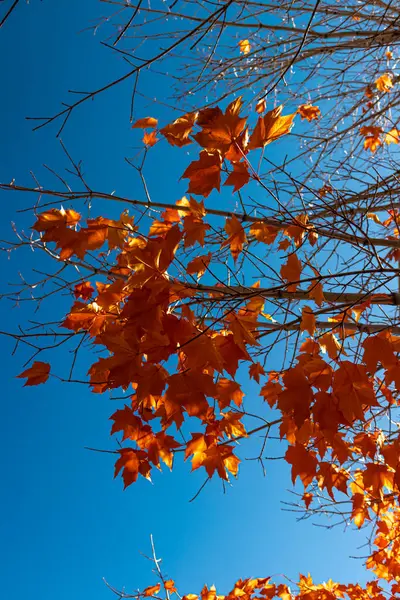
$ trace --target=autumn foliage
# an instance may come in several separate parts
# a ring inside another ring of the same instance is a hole
[[[301,576],[295,587],[265,579],[239,580],[225,597],[206,587],[198,594],[179,595],[172,580],[153,585],[134,596],[213,600],[255,599],[312,600],[397,598],[400,592],[400,436],[398,413],[400,378],[400,331],[398,320],[399,215],[396,152],[400,137],[398,122],[398,77],[391,65],[397,53],[390,50],[392,20],[382,15],[382,38],[373,37],[374,62],[359,73],[357,60],[348,71],[358,84],[330,84],[341,99],[335,107],[322,82],[306,93],[307,74],[301,86],[294,75],[292,96],[262,92],[250,99],[243,88],[229,91],[215,103],[203,102],[166,123],[158,116],[136,115],[131,126],[144,158],[162,148],[176,158],[174,175],[186,194],[168,193],[168,198],[151,198],[146,185],[142,201],[94,191],[86,183],[74,162],[75,173],[85,187],[79,191],[38,190],[53,203],[34,212],[31,237],[24,244],[43,251],[57,262],[77,271],[67,285],[71,306],[60,318],[57,331],[68,338],[88,341],[95,352],[85,382],[95,394],[124,393],[120,406],[110,413],[112,435],[120,442],[113,445],[116,478],[121,476],[125,489],[141,478],[151,479],[158,468],[172,469],[176,460],[189,461],[192,470],[202,469],[205,479],[229,480],[240,475],[242,450],[238,442],[262,433],[261,461],[270,435],[279,436],[293,485],[301,485],[300,511],[317,514],[332,506],[339,510],[344,523],[352,522],[356,528],[373,526],[371,550],[365,564],[374,579],[363,588],[356,584],[314,583],[310,576]],[[321,10],[322,46],[307,46],[301,36],[287,63],[280,63],[283,45],[272,66],[283,79],[293,66],[324,51],[333,37],[359,31],[352,44],[339,46],[336,53],[365,51],[360,20],[379,22],[370,6],[368,16],[353,10],[343,22]],[[264,47],[256,36],[235,40],[234,59],[227,53],[227,67],[239,61],[246,73]],[[27,386],[43,384],[54,374],[51,362],[41,362],[46,348],[39,348],[40,357],[19,375]],[[119,216],[94,215],[76,204],[89,199],[122,203]],[[258,400],[245,398],[249,383],[257,390]],[[2,189],[37,192],[14,183]],[[321,68],[331,69],[333,49]],[[309,39],[316,40],[319,30],[313,28]],[[143,163],[137,169],[143,180]],[[309,156],[318,158],[310,167]]]

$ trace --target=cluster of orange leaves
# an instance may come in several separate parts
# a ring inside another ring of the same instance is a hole
[[[321,584],[315,584],[309,573],[307,576],[300,574],[298,582],[293,582],[292,587],[285,583],[276,584],[271,581],[271,577],[241,579],[236,582],[232,590],[225,595],[218,594],[214,585],[209,587],[205,585],[199,594],[188,593],[183,596],[179,595],[173,580],[147,587],[137,595],[137,599],[151,597],[159,600],[164,597],[169,600],[173,594],[184,600],[235,600],[239,599],[244,600],[336,600],[340,599],[351,600],[396,600],[400,591],[400,584],[394,583],[391,587],[391,593],[389,593],[375,581],[370,581],[363,587],[358,584],[340,584],[330,580]],[[172,586],[174,591],[170,592]],[[161,591],[162,587],[166,591]]]
[[[347,361],[343,346],[348,310],[332,319],[332,331],[318,336],[315,314],[309,305],[303,308],[299,330],[309,332],[292,367],[282,372],[267,372],[251,355],[261,346],[259,330],[262,319],[272,319],[264,313],[264,299],[255,284],[240,307],[230,307],[216,325],[210,326],[196,316],[196,304],[203,301],[197,285],[173,276],[177,249],[205,246],[209,227],[204,203],[191,197],[179,201],[151,223],[147,236],[141,235],[126,211],[116,220],[93,218],[82,224],[80,214],[73,209],[52,209],[38,214],[34,228],[44,244],[54,243],[61,259],[84,258],[86,253],[108,245],[108,252],[115,251],[115,261],[106,282],[81,281],[72,288],[75,300],[61,327],[73,332],[84,332],[96,346],[107,352],[89,368],[89,380],[94,394],[121,388],[132,392],[124,408],[113,413],[111,434],[118,434],[130,445],[118,448],[115,475],[121,473],[126,488],[141,476],[150,479],[153,467],[159,468],[162,462],[172,469],[174,456],[181,452],[192,464],[192,469],[204,468],[209,478],[216,474],[224,480],[238,473],[239,459],[235,454],[235,441],[248,436],[244,423],[243,392],[235,378],[239,365],[247,363],[250,377],[260,384],[260,395],[270,408],[277,411],[280,436],[289,444],[284,458],[291,466],[293,483],[298,477],[304,486],[304,503],[307,509],[313,505],[315,489],[320,489],[334,500],[337,492],[349,497],[352,505],[351,517],[358,528],[374,516],[378,519],[377,551],[367,564],[381,578],[400,580],[400,550],[395,532],[392,540],[383,531],[400,531],[396,500],[400,491],[400,437],[397,431],[387,438],[376,428],[375,412],[397,405],[392,390],[400,387],[399,338],[386,331],[364,339],[360,362]],[[225,183],[238,189],[250,179],[246,154],[275,140],[291,131],[294,115],[281,116],[281,106],[259,117],[251,134],[241,113],[241,99],[237,99],[223,113],[218,106],[183,116],[159,131],[173,146],[184,147],[194,139],[202,149],[198,160],[191,163],[182,176],[189,179],[189,193],[207,197],[213,189],[219,189],[223,161],[233,165]],[[225,222],[225,236],[219,247],[228,247],[235,261],[249,241],[272,245],[279,238],[279,251],[316,243],[318,235],[306,215],[300,215],[289,225],[272,227],[261,220],[246,227],[233,213]],[[364,591],[316,586],[310,583],[295,596],[280,588],[262,586],[261,596],[315,600],[340,597],[363,598]],[[293,250],[279,271],[283,287],[290,292],[298,289],[304,265]],[[51,373],[49,364],[37,361],[19,376],[27,378],[26,386],[44,383]],[[214,255],[210,252],[198,256],[183,266],[189,276],[201,277],[209,267]],[[315,277],[307,291],[310,302],[323,306],[325,299],[318,272],[314,269]],[[319,117],[319,108],[303,104],[298,113],[309,121]],[[172,432],[180,430],[184,422],[195,429],[185,443],[175,438]],[[134,126],[156,130],[157,120],[147,117]],[[370,306],[368,297],[363,304],[352,308],[356,320]],[[224,290],[216,288],[208,293],[213,299],[224,298]],[[258,107],[259,114],[265,110],[264,104]]]
[[[188,192],[206,197],[215,189],[220,190],[222,172],[224,168],[224,161],[229,161],[232,171],[225,167],[229,174],[223,185],[233,186],[233,191],[236,192],[249,182],[250,178],[257,179],[257,174],[253,171],[246,155],[252,150],[262,148],[291,131],[297,111],[302,119],[309,121],[318,119],[321,113],[319,108],[310,104],[302,104],[294,114],[282,116],[282,105],[267,112],[264,116],[260,116],[252,132],[250,132],[246,117],[241,116],[242,100],[238,98],[229,104],[224,113],[219,107],[207,108],[182,116],[158,131],[171,145],[182,147],[195,141],[203,148],[198,160],[192,162],[181,176],[190,180]],[[159,121],[151,116],[135,121],[133,128],[154,129],[151,134],[145,133],[143,141],[148,147],[157,143],[156,130]],[[256,112],[261,115],[266,109],[266,100],[261,98],[256,107]],[[242,40],[244,54],[248,40]],[[192,132],[195,126],[201,129],[196,133]]]
[[[251,349],[259,347],[258,329],[264,308],[264,300],[255,287],[250,299],[238,310],[228,310],[219,329],[207,327],[197,319],[188,302],[196,299],[196,287],[183,284],[166,273],[179,246],[204,245],[205,210],[202,202],[184,199],[163,214],[164,220],[152,222],[148,238],[136,236],[132,221],[124,214],[118,222],[107,222],[108,233],[125,220],[126,228],[118,228],[121,246],[113,269],[114,281],[93,286],[88,282],[77,284],[74,289],[76,300],[61,326],[74,332],[85,331],[96,345],[107,349],[109,355],[93,364],[89,371],[92,390],[97,393],[118,388],[134,388],[131,403],[112,415],[112,433],[122,432],[122,437],[136,445],[118,451],[116,474],[121,470],[126,487],[140,475],[149,478],[152,466],[160,467],[160,460],[172,468],[174,454],[181,449],[192,461],[193,470],[203,466],[210,478],[215,472],[224,479],[237,474],[239,461],[230,440],[247,436],[241,408],[244,394],[234,378],[240,362],[249,362],[249,375],[257,381],[265,375],[263,367],[251,358]],[[291,466],[293,482],[298,476],[306,488],[315,482],[333,498],[335,489],[345,494],[351,493],[353,501],[353,518],[359,527],[386,495],[399,491],[400,471],[390,453],[400,442],[396,439],[385,440],[373,431],[369,415],[374,408],[396,403],[389,388],[400,386],[400,369],[397,354],[400,349],[400,338],[385,332],[367,338],[363,344],[364,352],[360,365],[344,359],[341,343],[332,331],[314,339],[310,337],[302,344],[296,365],[282,373],[270,373],[260,392],[266,403],[281,413],[280,435],[290,443],[285,458]],[[88,227],[75,228],[79,213],[52,210],[39,215],[34,229],[42,229],[43,237],[55,241],[55,230],[65,239],[64,227],[76,233],[71,249],[56,242],[66,256],[82,255],[82,243],[75,243],[81,234],[86,241]],[[297,290],[303,264],[292,252],[280,271],[288,290]],[[227,244],[235,258],[245,240],[241,223],[234,216],[226,222]],[[166,431],[172,426],[179,429],[187,416],[197,419],[203,431],[195,432],[187,443],[179,442]],[[286,228],[282,233],[296,245],[302,244],[305,234],[313,244],[313,230],[307,230],[307,221],[304,217],[301,223]],[[44,382],[50,374],[46,363],[37,362],[22,374],[30,385]],[[252,224],[250,231],[258,241],[271,244],[279,233],[259,223]],[[316,320],[311,307],[303,307],[300,329],[315,336]],[[322,286],[313,282],[308,296],[320,306],[324,301]],[[363,469],[349,474],[346,464],[362,457]],[[176,372],[171,374],[164,366],[173,355],[177,361]],[[352,309],[358,315],[369,306],[367,302]],[[375,374],[379,367],[385,372],[378,382]],[[349,438],[356,425],[364,430]],[[384,465],[373,460],[380,455],[386,458]],[[186,269],[196,273],[194,266],[191,261]],[[345,323],[348,316],[340,315],[340,323]],[[327,352],[329,362],[321,356]]]
[[[390,145],[391,143],[398,144],[400,139],[400,130],[396,127],[394,127],[385,133],[383,127],[375,125],[368,125],[361,127],[360,132],[363,137],[364,135],[364,148],[371,151],[371,153],[375,153],[377,149],[384,144]],[[394,84],[393,81],[393,77],[389,74],[384,74],[375,81],[375,86],[378,91],[382,93],[386,93],[390,92]],[[368,86],[365,91],[365,95],[368,101],[367,106],[364,110],[365,113],[368,108],[374,108],[374,102],[372,102],[374,95],[372,87]],[[393,56],[392,53],[389,50],[386,54],[389,61]]]

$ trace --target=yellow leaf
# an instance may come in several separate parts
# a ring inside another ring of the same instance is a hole
[[[375,81],[376,88],[380,91],[384,93],[389,92],[393,85],[392,77],[388,74],[385,74],[381,76]]]
[[[396,128],[394,128],[388,132],[385,136],[385,141],[388,145],[392,143],[398,144],[399,143],[400,131]]]
[[[250,43],[248,39],[243,40],[239,41],[238,45],[240,49],[240,52],[245,55],[249,53],[251,51],[251,47]]]

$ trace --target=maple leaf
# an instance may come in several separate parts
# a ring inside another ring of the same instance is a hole
[[[363,345],[364,350],[363,361],[367,367],[368,371],[372,374],[376,372],[379,362],[384,368],[388,368],[397,364],[397,360],[394,352],[394,348],[389,335],[385,331],[377,335],[368,337],[364,340]]]
[[[268,244],[268,245],[272,244],[275,240],[279,232],[280,231],[278,227],[268,225],[262,222],[256,222],[251,224],[250,230],[250,234],[255,237],[258,242],[262,242]]]
[[[31,367],[27,369],[17,376],[19,378],[28,378],[23,387],[27,386],[38,385],[47,381],[49,377],[50,373],[50,365],[47,363],[39,361],[35,361]]]
[[[239,407],[242,403],[244,395],[239,384],[237,382],[224,378],[220,378],[216,385],[216,392],[215,397],[218,402],[220,410],[222,410],[231,404],[231,400]]]
[[[312,282],[307,290],[309,298],[315,301],[315,302],[320,308],[325,300],[325,298],[323,292],[323,287],[321,283],[320,282],[316,283]]]
[[[158,584],[151,586],[149,586],[143,590],[142,595],[145,597],[149,597],[157,595],[159,593],[161,586],[159,583]]]
[[[241,421],[245,413],[229,411],[224,413],[222,418],[219,422],[219,426],[221,430],[226,433],[229,438],[247,437],[246,429]]]
[[[198,115],[197,111],[192,113],[188,113],[180,117],[170,124],[161,129],[160,132],[172,146],[182,147],[193,142],[189,138]]]
[[[266,113],[263,117],[259,117],[255,128],[250,138],[248,147],[249,149],[262,148],[269,143],[290,132],[293,126],[293,121],[296,113],[284,116],[280,116],[283,108],[281,104],[280,106]]]
[[[210,227],[208,224],[204,223],[202,219],[191,214],[184,217],[183,223],[184,231],[184,247],[187,248],[192,246],[196,243],[199,243],[199,245],[204,246],[205,242],[205,235]]]
[[[385,74],[381,76],[375,81],[376,88],[381,92],[390,92],[390,91],[393,86],[393,82],[392,78],[389,74]]]
[[[334,464],[327,462],[319,462],[319,470],[317,476],[319,489],[326,489],[334,502],[335,500],[333,490],[334,487],[343,493],[347,495],[347,488],[348,474],[342,469],[337,468]]]
[[[335,371],[333,379],[333,390],[338,400],[338,407],[348,422],[351,423],[356,419],[364,420],[364,409],[378,405],[372,384],[363,365],[354,364],[349,361],[342,361],[340,367]]]
[[[339,425],[343,424],[344,420],[343,414],[342,414],[337,405],[337,399],[332,394],[325,391],[319,391],[315,396],[315,402],[312,408],[312,411],[314,422],[317,423],[323,432],[334,432],[338,430]]]
[[[228,105],[224,113],[217,107],[204,109],[199,112],[197,124],[203,129],[193,137],[202,147],[210,151],[217,150],[224,156],[233,148],[229,154],[229,160],[238,161],[244,156],[236,153],[237,149],[236,144],[240,141],[242,146],[247,144],[247,140],[241,138],[245,128],[246,122],[246,118],[240,116],[240,112],[242,105],[241,96]]]
[[[316,475],[316,471],[318,463],[315,452],[307,449],[301,444],[297,443],[293,446],[290,445],[285,455],[285,460],[292,465],[292,482],[294,483],[299,476],[305,488],[313,481],[313,480]]]
[[[234,186],[233,192],[237,191],[247,184],[250,179],[250,175],[248,169],[247,163],[243,162],[235,162],[233,165],[234,170],[230,173],[224,184],[228,186]]]
[[[383,499],[384,490],[393,491],[394,487],[394,473],[385,465],[373,463],[368,463],[365,467],[362,473],[362,477],[364,489],[368,490],[375,499]]]
[[[311,386],[305,375],[303,370],[299,365],[286,371],[283,377],[283,382],[286,388],[279,394],[278,403],[278,407],[284,414],[292,416],[297,426],[301,427],[305,421],[310,415],[310,407],[313,397]]]
[[[260,394],[269,405],[272,409],[275,406],[279,399],[279,397],[282,392],[282,386],[277,382],[272,381],[268,381],[262,388]]]
[[[181,178],[188,178],[190,181],[188,192],[198,195],[202,195],[206,198],[210,193],[214,189],[220,190],[220,184],[222,160],[220,153],[218,151],[208,152],[207,150],[203,150],[200,154],[200,159],[191,163],[185,171]]]
[[[234,377],[238,368],[239,360],[251,360],[249,355],[244,347],[240,343],[236,343],[234,334],[224,332],[223,334],[217,335],[213,338],[214,343],[220,355],[224,368],[228,374]]]
[[[80,297],[84,299],[84,300],[88,300],[91,297],[95,290],[94,289],[89,281],[87,281],[82,283],[74,285],[74,294],[75,298],[79,298]]]
[[[242,225],[235,215],[233,213],[232,217],[226,219],[225,226],[225,230],[229,236],[227,240],[222,243],[221,248],[229,245],[231,252],[233,258],[235,262],[243,248],[243,246],[247,241],[246,234],[244,229]]]
[[[175,582],[171,579],[164,582],[164,589],[170,593],[176,593],[177,591],[176,587],[175,586]]]
[[[249,370],[249,374],[250,378],[254,379],[257,383],[260,383],[260,376],[261,376],[265,375],[265,371],[263,367],[259,362],[256,362],[251,364]]]
[[[303,306],[302,315],[300,327],[300,331],[307,331],[312,336],[314,335],[316,327],[316,319],[313,312],[311,308],[307,306]]]
[[[211,478],[216,471],[221,479],[228,481],[228,472],[235,476],[237,475],[240,461],[233,453],[233,447],[226,445],[222,446],[212,446],[205,451],[200,463],[195,468],[193,465],[193,469],[203,466],[206,470],[207,474]]]
[[[215,397],[216,389],[213,379],[210,375],[191,369],[186,372],[176,373],[168,378],[168,388],[166,393],[166,397],[182,407],[186,410],[189,416],[196,416],[200,418],[206,417],[209,411],[209,405],[205,396]]]
[[[312,386],[325,391],[331,387],[332,383],[332,375],[333,371],[331,366],[318,356],[316,356],[305,354],[301,354],[298,358],[299,367],[300,365]]]
[[[181,446],[172,436],[166,435],[164,431],[161,431],[151,438],[145,447],[148,453],[148,458],[156,467],[160,468],[160,457],[166,465],[172,470],[174,452],[172,451]]]
[[[381,144],[382,146],[382,141],[380,138],[380,134],[383,133],[383,129],[381,127],[373,126],[364,126],[360,129],[360,133],[365,136],[364,144],[364,148],[370,150],[373,154]]]
[[[141,419],[135,415],[129,407],[125,405],[124,409],[117,410],[110,418],[110,419],[114,420],[111,431],[111,435],[119,431],[123,431],[123,435],[122,440],[129,439],[136,441],[148,434],[151,430],[149,426],[144,426]]]
[[[150,117],[145,117],[147,118],[142,118],[136,121],[132,126],[132,128],[156,128],[158,123],[158,120],[154,118]]]
[[[132,448],[125,448],[118,450],[120,457],[115,464],[115,470],[114,477],[116,477],[122,469],[122,476],[124,483],[124,489],[136,481],[139,474],[151,481],[150,473],[151,469],[147,456],[147,453],[142,450],[136,450]]]
[[[61,226],[67,226],[72,227],[78,223],[82,215],[71,209],[64,210],[52,209],[37,215],[37,220],[31,229],[41,232]]]
[[[156,132],[155,130],[149,133],[145,132],[142,140],[145,145],[149,147],[153,147],[159,140],[156,136]]]
[[[400,138],[400,131],[396,128],[392,128],[385,136],[385,143],[388,144],[388,145],[392,143],[399,144]]]
[[[333,360],[337,358],[340,352],[346,354],[343,349],[342,344],[338,340],[335,335],[331,332],[327,332],[318,338],[318,340],[320,345],[323,352],[327,352],[329,357]]]
[[[186,272],[189,274],[197,274],[197,280],[201,277],[207,269],[210,262],[212,258],[212,253],[210,252],[206,255],[202,255],[198,257],[189,262],[186,268]]]
[[[310,104],[304,104],[299,107],[298,112],[301,116],[302,120],[305,119],[310,122],[315,119],[317,119],[320,117],[321,113],[319,108]]]
[[[295,291],[299,285],[299,281],[302,269],[302,265],[301,262],[295,254],[291,254],[288,258],[287,263],[281,267],[280,273],[282,278],[291,284],[287,286],[287,291]]]
[[[251,50],[251,45],[248,39],[245,39],[238,42],[238,45],[241,53],[245,55],[249,53]]]

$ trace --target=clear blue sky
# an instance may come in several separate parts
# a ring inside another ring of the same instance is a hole
[[[243,462],[239,479],[224,493],[219,481],[212,481],[193,504],[188,502],[205,479],[202,473],[189,474],[190,466],[178,462],[173,473],[156,474],[153,485],[142,479],[123,493],[121,479],[113,480],[113,457],[84,450],[84,446],[111,447],[109,415],[118,407],[106,396],[92,395],[83,387],[65,386],[53,380],[37,388],[23,388],[21,380],[15,378],[29,354],[23,349],[11,357],[12,343],[2,336],[1,370],[2,392],[1,446],[1,529],[0,588],[2,598],[53,600],[101,600],[113,597],[101,580],[104,576],[113,586],[130,590],[155,583],[150,565],[138,552],[149,553],[149,534],[154,536],[159,555],[164,558],[165,572],[177,582],[181,592],[197,592],[204,583],[215,583],[222,594],[239,577],[286,574],[295,579],[299,572],[311,571],[315,579],[365,580],[361,561],[347,559],[350,554],[366,554],[358,549],[365,537],[337,528],[331,531],[312,526],[311,521],[296,523],[295,515],[281,511],[280,500],[290,501],[290,478],[288,466],[280,460],[269,464],[266,479],[255,462]],[[32,0],[28,6],[23,1],[0,32],[1,110],[0,180],[30,183],[30,169],[44,184],[52,181],[42,166],[43,162],[61,172],[66,164],[52,127],[33,133],[25,117],[48,114],[65,99],[67,88],[90,89],[125,68],[89,31],[78,33],[109,9],[96,0]],[[90,103],[72,118],[62,138],[75,158],[83,159],[87,175],[97,188],[133,196],[141,191],[132,171],[124,165],[124,156],[132,156],[139,139],[129,125],[129,84]],[[27,196],[2,193],[1,239],[11,238],[11,220],[28,228],[32,218],[15,212],[29,203]],[[1,258],[2,284],[18,281],[18,269],[27,277],[32,258],[27,255]],[[14,330],[31,315],[25,306],[14,307],[4,299],[1,303],[1,329]],[[156,154],[149,175],[156,194],[165,194],[169,166]],[[160,116],[161,109],[143,102],[136,116]],[[186,191],[182,181],[167,199],[175,200]],[[11,2],[0,3],[3,12]],[[148,89],[149,98],[154,96],[154,89]],[[257,392],[254,388],[244,390],[249,394]],[[246,449],[241,457],[253,455]]]

